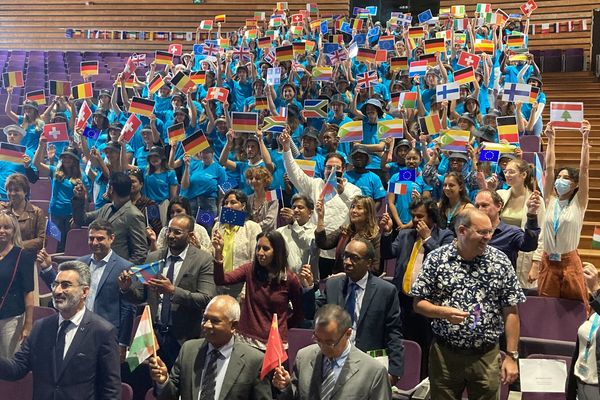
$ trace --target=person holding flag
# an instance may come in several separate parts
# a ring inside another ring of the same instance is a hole
[[[263,232],[267,232],[276,229],[279,207],[279,202],[282,196],[279,188],[271,191],[267,190],[274,178],[267,168],[259,166],[257,167],[252,167],[246,170],[245,175],[246,180],[255,192],[248,197],[248,205],[250,210],[249,219],[259,224]]]
[[[157,387],[158,400],[177,398],[184,400],[211,399],[239,399],[256,400],[271,399],[271,388],[268,379],[258,379],[263,361],[263,353],[240,340],[236,336],[240,318],[240,305],[232,296],[220,295],[213,298],[207,306],[202,319],[204,339],[195,339],[185,342],[170,373],[161,358],[157,356],[150,357],[150,374]]]

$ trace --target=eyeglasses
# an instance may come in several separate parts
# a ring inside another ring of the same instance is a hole
[[[62,282],[53,281],[50,286],[51,290],[55,290],[59,285],[61,288],[61,289],[66,290],[70,289],[72,287],[77,287],[82,285],[75,285],[68,281],[60,281]]]
[[[344,336],[345,336],[346,332],[342,333],[342,335],[334,342],[336,343],[326,342],[322,341],[313,331],[312,337],[313,341],[322,346],[327,347],[332,349],[336,347],[340,342]]]
[[[470,227],[465,227],[472,230],[480,236],[492,236],[494,232],[493,230],[476,230],[469,226]]]
[[[355,254],[348,253],[344,252],[342,256],[343,261],[344,260],[349,259],[353,262],[351,263],[356,263],[364,259],[364,258]]]

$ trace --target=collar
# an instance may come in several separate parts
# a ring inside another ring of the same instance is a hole
[[[189,244],[188,244],[183,251],[179,254],[177,255],[182,259],[180,260],[184,260],[186,258],[187,252],[189,248]],[[172,255],[173,255],[170,250],[171,249],[168,249],[166,257],[166,259]]]
[[[211,343],[208,343],[207,356],[213,349],[218,349],[221,354],[222,357],[226,359],[230,357],[232,353],[234,345],[234,336],[232,336],[230,340],[224,345],[219,348],[214,347]]]
[[[111,257],[112,257],[113,252],[111,248],[108,253],[103,259],[96,261],[93,255],[92,256],[91,261],[97,265],[102,262],[103,262],[104,265],[106,265]]]
[[[500,219],[500,221],[498,225],[496,227],[494,231],[494,234],[498,232],[502,232],[506,230],[507,228],[507,224],[502,221],[502,219]]]
[[[350,340],[348,340],[346,348],[344,350],[340,356],[331,360],[335,365],[335,366],[342,367],[346,359],[349,355],[352,347]]]
[[[70,320],[76,328],[77,326],[78,328],[82,321],[84,315],[86,311],[86,307],[84,305]],[[65,320],[62,316],[63,315],[59,313],[58,326]]]
[[[365,290],[368,280],[369,276],[369,272],[366,272],[364,276],[362,278],[355,282],[362,290]],[[352,282],[349,278],[349,280],[348,284],[350,284]]]
[[[455,260],[462,263],[469,264],[474,264],[479,263],[479,261],[487,255],[489,251],[489,243],[484,251],[483,255],[477,256],[471,260],[467,260],[462,257],[458,252],[457,239],[455,239],[450,247],[450,251],[448,256],[448,260]]]

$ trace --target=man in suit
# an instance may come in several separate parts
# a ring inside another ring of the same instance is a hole
[[[88,241],[92,253],[78,259],[90,267],[91,275],[91,285],[86,301],[87,309],[96,313],[111,323],[117,328],[122,360],[124,360],[126,349],[130,342],[133,321],[135,314],[135,306],[124,299],[117,284],[117,280],[121,273],[130,267],[132,263],[117,255],[111,248],[115,238],[111,223],[106,220],[98,219],[89,224]],[[45,249],[41,249],[38,254],[37,261],[41,269],[41,276],[45,283],[50,287],[56,276],[56,272],[51,266],[52,261]]]
[[[157,383],[158,400],[178,398],[185,400],[209,399],[213,400],[272,400],[270,381],[259,379],[263,358],[263,353],[246,344],[236,340],[234,336],[240,316],[240,305],[232,296],[222,295],[213,298],[206,307],[202,325],[206,339],[196,339],[185,342],[169,375],[165,364],[159,357],[150,359],[151,377]]]
[[[121,398],[120,364],[116,328],[102,318],[85,308],[86,299],[89,293],[91,274],[87,265],[79,261],[68,261],[59,265],[59,272],[52,284],[52,293],[54,305],[59,313],[35,322],[31,332],[16,355],[12,359],[0,358],[0,379],[15,381],[23,377],[32,370],[34,386],[34,400],[78,400],[82,399],[113,400]]]
[[[160,346],[159,355],[169,368],[172,366],[184,341],[200,337],[202,315],[208,302],[216,293],[213,274],[213,260],[210,254],[189,244],[194,231],[195,222],[193,218],[187,215],[177,215],[170,220],[167,233],[168,248],[148,254],[146,262],[162,261],[159,275],[150,280],[144,285],[137,280],[133,282],[131,272],[123,272],[119,278],[118,283],[125,298],[135,303],[149,302],[158,342]]]
[[[148,252],[148,245],[146,237],[146,223],[144,215],[130,200],[131,182],[129,176],[121,172],[115,172],[110,175],[108,192],[112,203],[90,212],[85,213],[86,195],[86,190],[83,184],[79,183],[75,186],[72,200],[73,218],[78,226],[88,225],[96,219],[104,219],[112,223],[115,238],[112,247],[113,251],[123,258],[137,265],[143,263]]]
[[[369,272],[369,267],[375,256],[375,251],[371,241],[360,238],[354,238],[347,245],[344,251],[343,260],[345,275],[333,277],[327,280],[325,291],[315,299],[315,304],[318,309],[326,304],[336,304],[346,309],[352,318],[352,332],[351,341],[359,350],[368,351],[385,349],[387,353],[389,362],[388,372],[391,384],[395,384],[398,378],[402,376],[404,367],[403,363],[404,359],[398,294],[395,286]],[[303,273],[308,272],[304,268]]]
[[[311,400],[315,399],[326,400],[340,400],[348,398],[381,400],[392,399],[392,394],[385,366],[352,345],[350,339],[352,335],[352,322],[349,314],[338,305],[329,304],[320,308],[316,315],[314,337],[316,343],[300,350],[297,355],[292,376],[281,366],[276,368],[272,383],[274,387],[282,391],[277,399],[290,400]]]

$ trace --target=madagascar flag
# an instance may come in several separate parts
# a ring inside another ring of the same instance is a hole
[[[93,85],[90,81],[86,83],[80,84],[72,88],[72,95],[74,99],[85,99],[93,97]]]
[[[182,141],[182,145],[185,151],[185,155],[195,155],[204,150],[210,147],[209,143],[202,130],[199,130],[192,135]]]
[[[275,52],[277,61],[281,62],[282,61],[289,61],[293,60],[293,45],[288,45],[284,46],[276,47]]]
[[[458,83],[463,84],[469,83],[475,80],[474,72],[472,66],[471,66],[455,71],[454,76],[454,82]]]
[[[171,84],[181,91],[183,93],[187,94],[189,91],[191,89],[195,86],[194,82],[186,75],[182,72],[184,71],[179,71],[171,80]]]
[[[517,125],[517,121],[515,116],[508,116],[504,117],[496,117],[499,140],[506,139],[510,143],[519,143],[519,134]]]
[[[434,39],[428,39],[424,41],[424,50],[425,54],[435,54],[436,52],[443,53],[445,52],[445,40],[442,38],[436,38]]]
[[[239,132],[246,132],[255,133],[257,128],[258,120],[258,114],[254,112],[232,112],[232,130]]]
[[[133,97],[128,111],[131,113],[133,113],[145,116],[150,116],[152,113],[154,108],[155,102],[151,100],[139,97]]]
[[[396,72],[397,71],[408,70],[409,66],[408,65],[408,57],[392,57],[390,61],[390,66],[392,71]]]
[[[26,93],[26,100],[38,102],[38,105],[45,105],[46,103],[45,93],[43,89],[38,90],[29,92]]]
[[[267,110],[268,108],[268,102],[266,97],[256,97],[255,104],[255,110]]]
[[[19,164],[23,163],[23,157],[25,153],[26,147],[18,145],[6,143],[7,142],[0,142],[0,160],[15,163],[19,163]]]
[[[174,143],[182,141],[185,139],[185,130],[184,125],[183,123],[179,123],[172,126],[168,127],[168,132],[169,144],[173,145]]]
[[[50,95],[59,96],[68,96],[71,92],[71,87],[70,82],[64,81],[58,81],[52,80],[50,81],[49,82],[49,87]]]
[[[161,65],[171,65],[173,60],[173,55],[167,51],[163,51],[157,50],[155,53],[155,63]]]
[[[80,75],[85,76],[98,75],[99,71],[98,61],[82,61],[80,65]]]
[[[201,85],[205,84],[206,75],[206,71],[192,71],[189,76],[192,81],[197,85]]]
[[[23,87],[24,85],[23,72],[21,71],[10,71],[12,72],[7,72],[3,74],[3,79],[4,87]]]
[[[164,81],[161,75],[157,73],[152,80],[148,86],[148,91],[149,89],[150,94],[154,94],[156,92],[164,85]]]
[[[375,49],[363,48],[359,48],[356,58],[356,61],[368,63],[371,63],[375,61],[376,55],[376,51]]]

